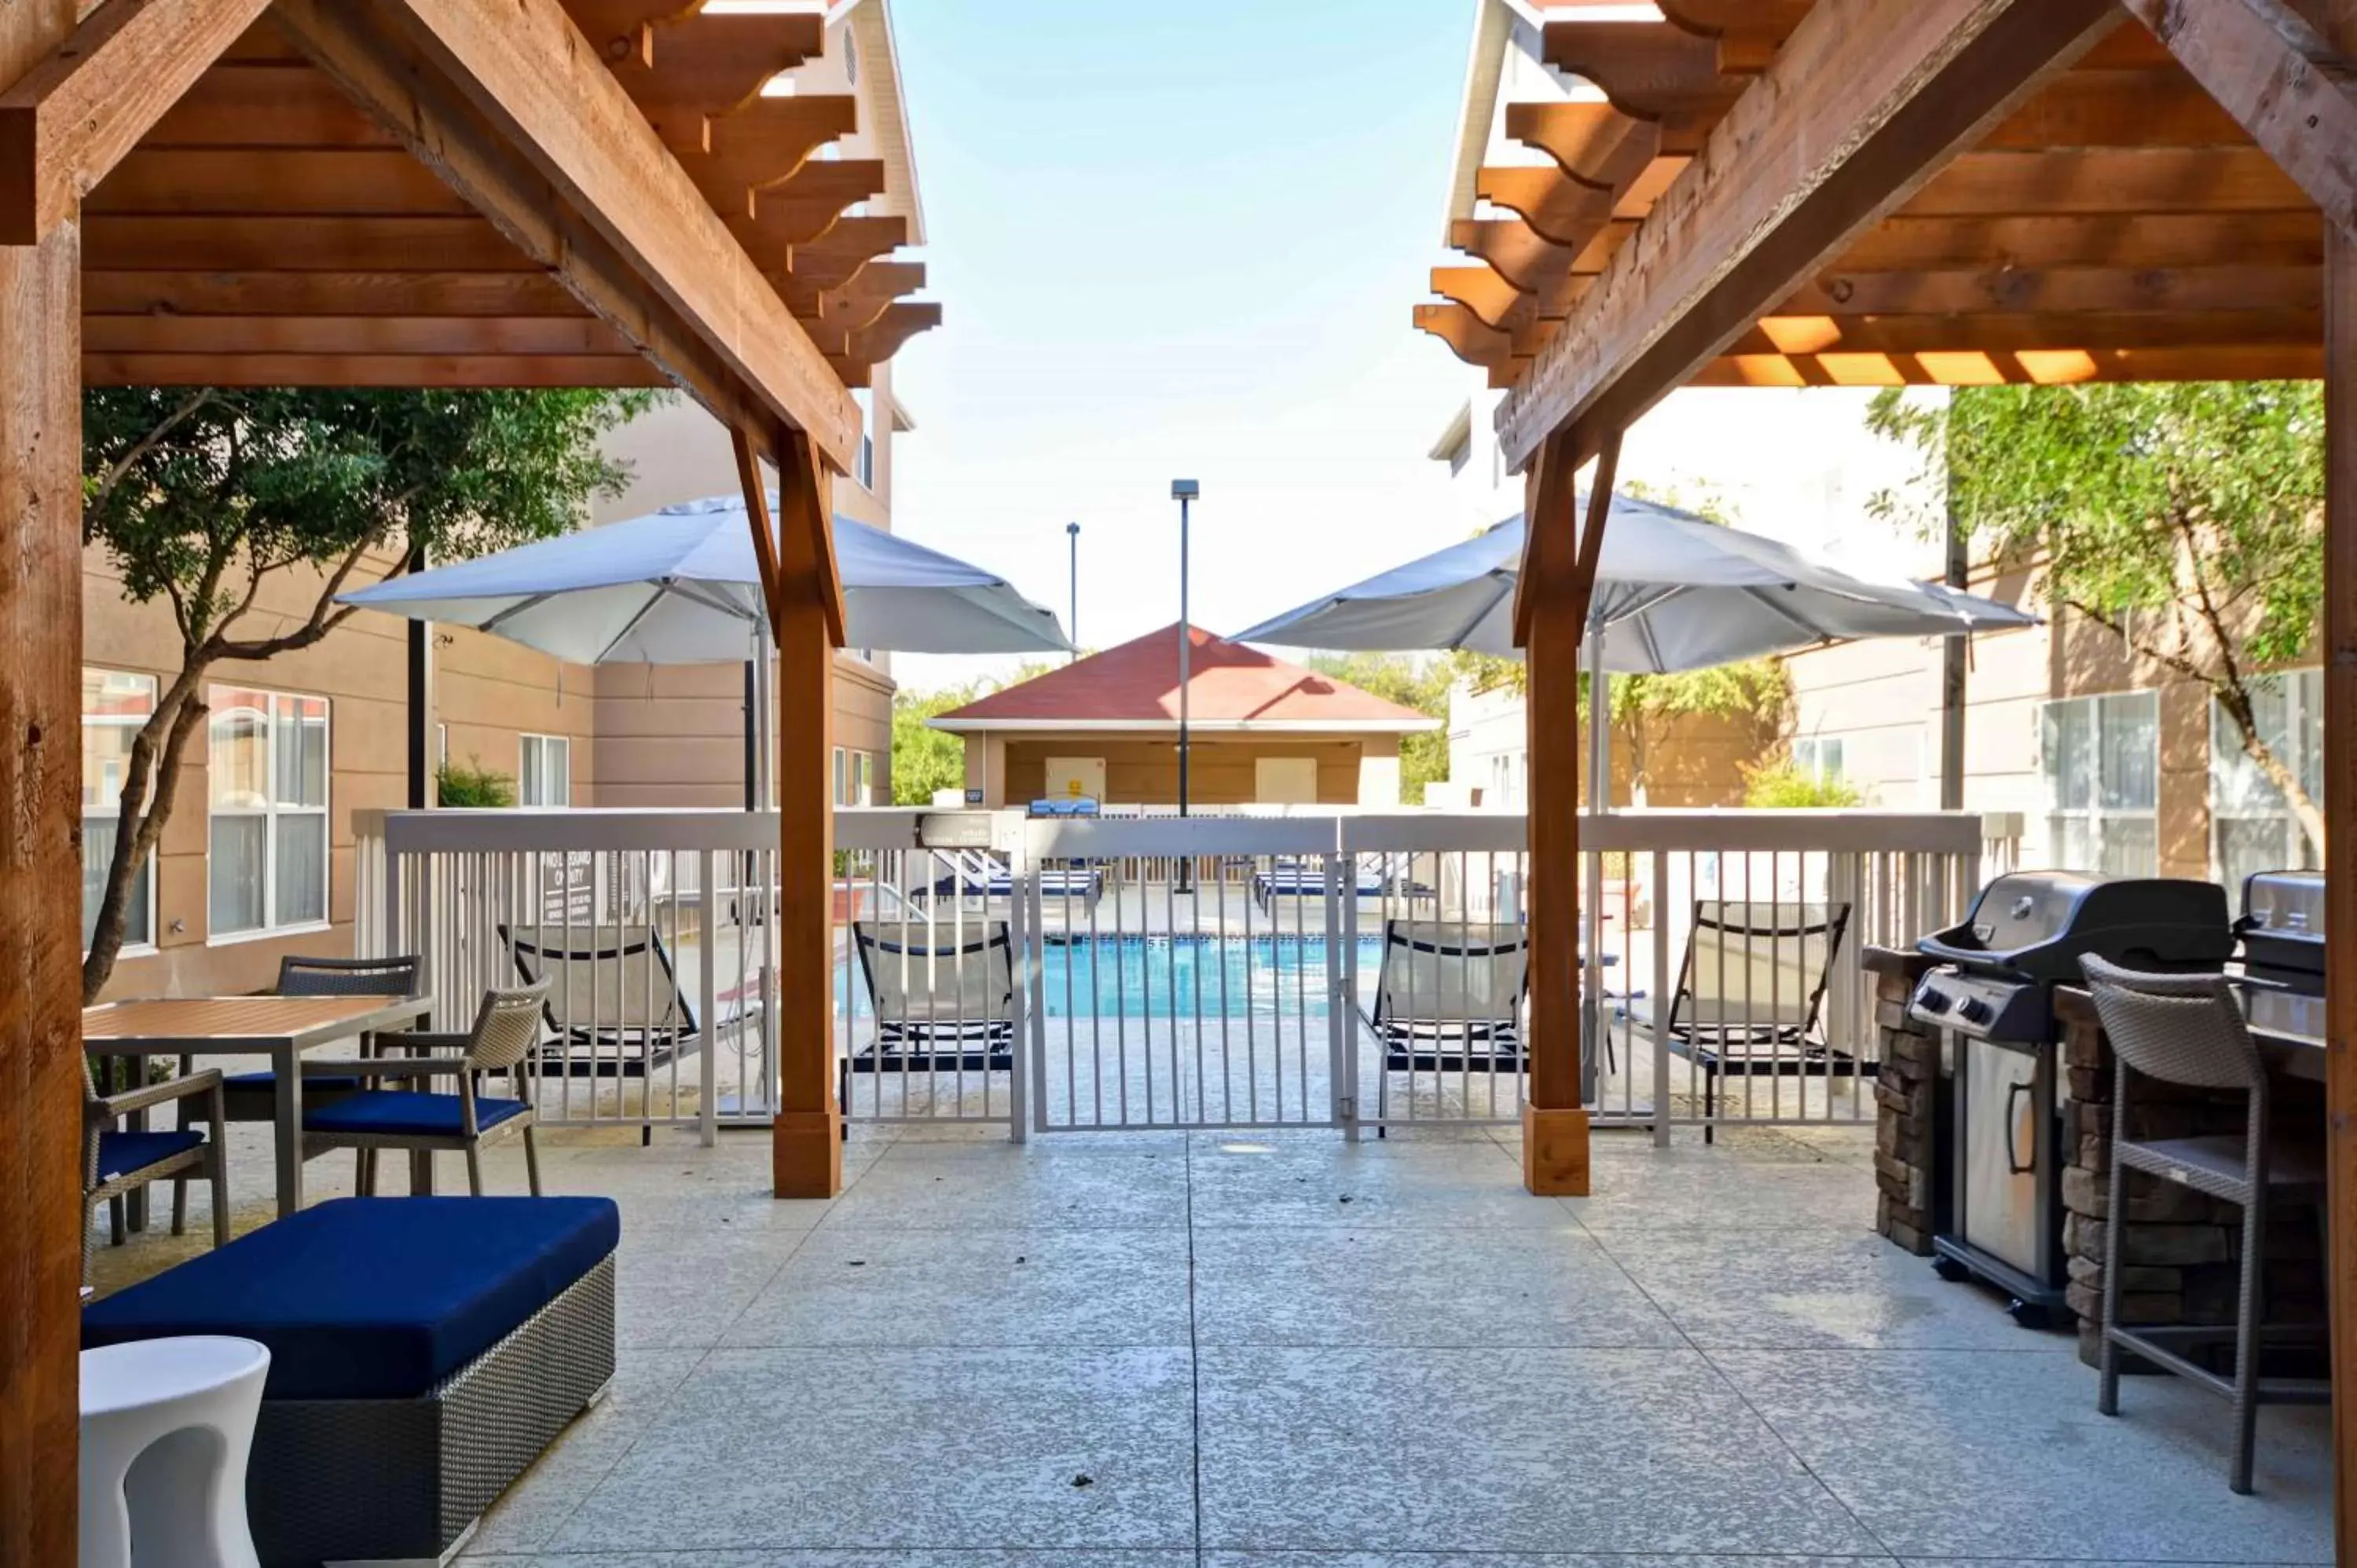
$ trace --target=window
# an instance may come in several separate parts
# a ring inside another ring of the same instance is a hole
[[[849,760],[847,752],[840,746],[832,749],[832,802],[838,807],[849,805]]]
[[[856,753],[854,782],[855,797],[854,803],[863,808],[875,805],[875,755],[864,752]]]
[[[120,828],[120,796],[127,778],[131,750],[137,731],[156,711],[158,689],[154,676],[86,668],[82,672],[81,724],[82,894],[81,931],[84,950],[90,945]],[[154,864],[151,857],[134,881],[126,905],[123,942],[125,949],[153,945]]]
[[[324,924],[328,918],[328,704],[325,699],[231,687],[210,689],[209,927],[212,938]]]
[[[1840,737],[1808,736],[1795,739],[1792,747],[1792,765],[1795,770],[1821,783],[1839,783],[1845,779],[1845,744]]]
[[[2158,698],[2155,692],[2141,692],[2049,703],[2042,708],[2042,764],[2049,806],[2048,857],[2054,865],[2128,876],[2158,875]]]
[[[2244,749],[2241,731],[2221,705],[2212,704],[2211,782],[2213,870],[2232,888],[2254,872],[2319,865],[2319,852],[2301,831],[2284,796]],[[2255,685],[2252,703],[2260,737],[2319,804],[2323,785],[2322,671],[2312,669],[2287,672]]]
[[[568,737],[526,734],[522,736],[517,800],[521,807],[565,808],[570,805],[569,741]]]
[[[854,390],[853,394],[861,414],[861,433],[854,476],[862,487],[872,491],[875,485],[875,446],[876,411],[872,390],[863,388]]]

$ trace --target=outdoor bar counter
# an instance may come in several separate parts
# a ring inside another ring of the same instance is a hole
[[[1866,961],[1875,978],[1881,1059],[1878,1087],[1878,1230],[1896,1244],[1928,1256],[1943,1184],[1938,1035],[1907,1017],[1906,1002],[1926,962],[1917,954],[1870,949]],[[2060,1099],[2063,1229],[2068,1307],[2077,1317],[2081,1358],[2096,1364],[2108,1210],[2115,1062],[2090,998],[2082,989],[2063,987],[2053,1001],[2061,1027]],[[2125,1323],[2227,1325],[2233,1317],[2241,1235],[2240,1209],[2179,1186],[2130,1172],[2122,1301]],[[2320,1217],[2311,1206],[2276,1201],[2268,1217],[2266,1299],[2270,1322],[2322,1322],[2324,1311]],[[2319,1143],[2323,1128],[2323,1046],[2312,1037],[2253,1028],[2272,1071],[2271,1135],[2280,1142]],[[2149,1138],[2244,1133],[2245,1113],[2240,1094],[2177,1088],[2139,1078],[2130,1107],[2134,1135]]]

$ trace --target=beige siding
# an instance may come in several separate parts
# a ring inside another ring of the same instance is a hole
[[[1003,745],[1004,765],[989,805],[1024,804],[1044,792],[1047,757],[1102,757],[1106,762],[1106,791],[1110,801],[1126,804],[1168,804],[1178,800],[1178,749],[1175,736],[1105,734],[991,736],[990,740]],[[1208,806],[1252,803],[1255,799],[1255,761],[1264,757],[1314,757],[1318,764],[1318,798],[1320,804],[1359,804],[1363,757],[1386,744],[1395,755],[1396,736],[1341,737],[1320,736],[1242,739],[1205,737],[1190,744],[1189,802]],[[985,750],[982,736],[966,739],[970,757]],[[991,785],[976,781],[969,769],[970,786],[990,789]]]

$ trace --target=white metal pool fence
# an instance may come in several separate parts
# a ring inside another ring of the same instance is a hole
[[[1012,811],[839,811],[830,922],[834,1056],[845,1113],[857,1121],[996,1123],[1014,1134],[1133,1127],[1337,1127],[1513,1122],[1525,1087],[1530,879],[1523,818],[1501,813],[1303,811],[1030,820]],[[543,1116],[565,1124],[763,1125],[778,1105],[776,816],[731,811],[440,811],[361,814],[356,950],[420,953],[440,1028],[465,1027],[483,990],[545,973],[556,982],[544,1055]],[[2000,846],[1976,813],[1721,811],[1620,812],[1583,822],[1584,1093],[1602,1125],[1638,1126],[1870,1121],[1878,1036],[1860,954],[1957,918]]]

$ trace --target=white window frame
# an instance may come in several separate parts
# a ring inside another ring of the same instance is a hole
[[[571,805],[570,784],[570,736],[522,731],[519,736],[519,765],[517,774],[517,803],[519,808],[569,809]],[[536,746],[541,752],[541,763],[538,772],[544,786],[553,778],[563,784],[563,800],[528,799],[524,782],[532,775],[525,763],[525,757]],[[549,767],[552,746],[562,757],[563,765],[558,769]]]
[[[838,746],[832,748],[831,777],[831,799],[834,805],[839,808],[850,805],[849,793],[850,767],[847,748]]]
[[[150,854],[142,871],[147,927],[144,933],[133,933],[127,929],[118,954],[122,956],[135,956],[156,951],[157,904],[156,855]],[[145,716],[94,714],[85,710],[80,717],[82,729],[96,727],[136,730],[147,721]],[[82,672],[145,682],[152,706],[160,700],[160,682],[155,674],[98,666],[85,666]],[[92,819],[120,822],[120,792],[112,800],[83,805],[81,815],[85,823]]]
[[[852,477],[864,489],[873,493],[875,487],[876,442],[875,437],[878,413],[872,389],[854,389],[853,395],[861,413],[860,438]]]
[[[2086,822],[2095,852],[2093,865],[2074,869],[2103,871],[2107,855],[2106,829],[2109,823],[2136,822],[2151,824],[2157,873],[2159,842],[2158,833],[2160,739],[2159,693],[2157,690],[2142,689],[2048,701],[2039,705],[2040,786],[2045,792],[2049,860],[2061,866],[2061,848],[2054,824],[2062,818]],[[2131,704],[2149,706],[2152,715],[2155,801],[2149,809],[2103,805],[2104,725],[2108,712]],[[2059,767],[2047,749],[2048,720],[2058,709],[2083,705],[2091,711],[2093,754],[2088,775],[2091,795],[2083,803],[2069,804],[2058,800]]]
[[[2273,822],[2277,824],[2282,848],[2278,865],[2287,868],[2309,868],[2316,862],[2316,855],[2282,798],[2270,789],[2276,803],[2272,811],[2249,810],[2223,798],[2222,767],[2224,757],[2242,756],[2240,736],[2222,705],[2213,701],[2211,704],[2209,777],[2211,818],[2210,850],[2212,878],[2223,880],[2227,874],[2223,846],[2224,828],[2231,822]],[[2296,777],[2310,773],[2321,778],[2323,671],[2319,666],[2276,671],[2272,678],[2281,682],[2285,705],[2285,728],[2289,754],[2281,758]],[[2318,715],[2315,736],[2319,756],[2309,757],[2307,740],[2311,714]]]
[[[1846,736],[1839,735],[1813,735],[1795,738],[1792,744],[1792,762],[1795,770],[1811,778],[1819,784],[1846,783]]]
[[[269,700],[264,728],[267,743],[264,769],[267,786],[262,809],[222,809],[210,800],[212,781],[208,778],[208,816],[206,913],[208,946],[226,945],[332,929],[334,703],[321,693],[278,691],[222,682],[209,689],[207,738],[209,773],[212,726],[225,712],[212,696],[222,691],[253,692]],[[247,819],[266,818],[262,867],[263,924],[253,928],[221,933],[212,929],[211,880],[217,867],[211,846],[212,824],[221,818]],[[293,701],[318,702],[323,709],[323,802],[319,807],[281,805],[276,799],[279,703]],[[321,918],[281,924],[277,910],[278,822],[283,818],[311,818],[322,820],[324,839],[321,859]]]

